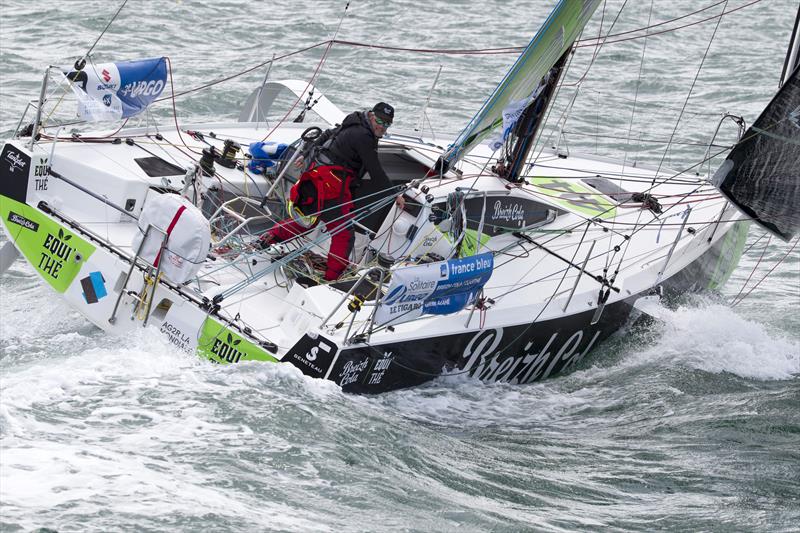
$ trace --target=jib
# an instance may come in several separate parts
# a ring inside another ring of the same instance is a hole
[[[219,339],[215,339],[211,351],[221,359],[229,363],[237,363],[244,354],[228,344]]]

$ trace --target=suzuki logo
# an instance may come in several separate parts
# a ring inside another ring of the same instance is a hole
[[[105,69],[103,69],[102,74],[104,80],[107,84],[111,79],[111,76],[109,72]]]

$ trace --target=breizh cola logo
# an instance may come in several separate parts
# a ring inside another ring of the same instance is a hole
[[[212,353],[221,359],[229,363],[237,363],[244,354],[236,348],[242,341],[239,339],[234,339],[232,333],[227,333],[226,340],[215,338],[211,350]]]
[[[73,237],[65,233],[60,227],[57,236],[51,233],[48,233],[43,246],[44,250],[41,252],[41,256],[38,267],[41,271],[48,274],[55,279],[57,279],[65,262],[76,257],[76,249],[71,246],[68,241]]]

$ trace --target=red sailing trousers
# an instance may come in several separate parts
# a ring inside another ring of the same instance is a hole
[[[319,180],[322,174],[323,179],[338,182],[340,187],[335,198],[331,198],[331,194],[321,196],[321,212],[316,222],[310,227],[305,226],[292,218],[284,220],[275,225],[268,233],[274,242],[282,242],[306,233],[315,226],[321,219],[325,224],[326,228],[331,237],[331,243],[328,255],[324,280],[331,281],[338,279],[349,265],[349,257],[352,250],[354,239],[354,233],[351,222],[352,216],[351,212],[353,207],[351,194],[349,188],[350,174],[344,180],[333,174],[342,167],[331,167],[319,166],[301,176],[301,182],[312,171],[315,175],[315,179]]]

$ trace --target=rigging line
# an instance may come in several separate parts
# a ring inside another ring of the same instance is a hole
[[[751,249],[752,249],[766,236],[772,235],[765,231],[764,231],[754,242],[743,251],[742,255],[745,255],[749,253]]]
[[[579,213],[572,213],[584,220],[578,223],[569,228],[565,228],[565,230],[573,230],[579,228],[586,220],[597,224],[603,227],[602,222],[599,217],[617,207],[612,205],[602,213],[590,219]],[[697,163],[679,172],[674,176],[678,176],[694,168],[702,165],[707,160],[717,156],[724,151],[720,151]],[[644,225],[637,230],[638,222],[638,218],[631,235],[624,239],[629,243],[631,238],[640,230],[648,225]],[[685,198],[702,189],[704,185],[700,184],[695,189],[684,195]],[[562,235],[557,235],[544,242],[545,245],[560,237]],[[647,193],[653,189],[656,185],[652,185],[642,193]],[[674,205],[664,209],[665,213],[674,208]],[[661,182],[662,183],[669,181],[669,178]],[[642,216],[640,212],[639,218]]]
[[[718,17],[717,22],[710,38],[706,49],[697,70],[684,102],[683,106],[676,122],[668,144],[660,161],[657,172],[660,170],[669,151],[671,144],[682,118],[685,109],[690,99],[695,85],[698,79],[711,46],[713,43],[718,29],[725,13],[725,9],[727,6],[727,0],[726,0],[721,13]],[[655,183],[655,179],[654,177],[653,183]]]
[[[42,135],[44,137],[54,140],[68,141],[73,142],[78,139],[84,142],[89,142],[107,139],[111,138],[118,134],[127,124],[130,118],[126,118],[122,123],[116,130],[112,132],[107,135],[100,137],[82,137],[80,136],[76,137],[72,136],[68,137],[57,137],[46,135],[48,136]],[[63,124],[58,127],[65,127]],[[82,121],[78,123],[85,123],[85,121]],[[46,129],[43,125],[41,129]]]
[[[606,91],[602,91],[589,87],[584,87],[583,91],[592,92],[602,96],[604,100],[610,100],[614,99],[632,102],[633,98],[628,98],[620,94],[612,93]],[[670,111],[678,110],[675,108],[671,108],[656,102],[640,102],[640,105],[645,106],[657,106],[656,112],[663,110],[664,114]],[[715,112],[690,112],[689,114],[696,116],[713,117],[718,118],[720,114]],[[703,146],[707,146],[706,142]]]
[[[414,48],[373,44],[354,41],[337,40],[336,44],[348,46],[387,50],[391,51],[427,54],[458,55],[485,55],[518,54],[524,50],[527,46],[514,46],[490,48],[460,49]],[[577,47],[587,47],[596,46],[597,41],[608,39],[645,31],[687,18],[717,6],[727,0],[722,0],[690,13],[651,25],[613,34],[608,34],[595,38],[580,39],[576,40]],[[650,33],[647,35],[654,35],[681,29],[712,20],[719,15],[711,17],[673,28],[669,28],[663,31]],[[763,0],[755,0],[728,11],[726,15],[758,3]],[[608,44],[646,37],[644,34],[631,38],[610,40],[605,43]]]
[[[643,44],[639,68],[631,114],[628,133],[625,142],[624,156],[621,170],[618,182],[618,187],[622,189],[622,179],[625,174],[627,160],[629,152],[631,136],[638,100],[639,91],[641,83],[647,47],[647,37],[646,35]],[[650,8],[648,16],[648,25],[651,23],[653,10],[653,0],[650,3]],[[617,216],[612,219],[611,230],[614,231]],[[608,250],[611,250],[611,239],[608,240]],[[658,171],[655,172],[657,176]]]
[[[530,254],[532,250],[528,250],[522,243],[523,241],[531,244],[549,254],[568,263],[568,266],[564,268],[569,271],[569,267],[574,266],[573,263],[579,249],[585,239],[591,224],[585,221],[586,228],[585,226],[581,239],[577,245],[574,253],[572,261],[568,261],[559,255],[543,247],[530,238],[519,238],[519,246],[524,250],[526,254]],[[513,286],[519,286],[522,281],[532,270],[537,269],[539,265],[547,256],[543,254],[541,259],[537,262],[514,283]],[[513,290],[495,297],[498,299],[510,293],[514,291]],[[591,275],[588,271],[586,274],[595,279],[597,278]],[[549,274],[542,279],[546,279],[548,278],[553,274]],[[510,259],[504,265],[511,261]],[[574,245],[566,245],[570,247]],[[522,285],[527,286],[528,284]],[[515,237],[517,232],[515,232]]]
[[[274,61],[282,60],[332,43],[345,46],[358,47],[404,52],[428,54],[457,55],[519,54],[525,46],[473,49],[446,49],[412,48],[381,45],[336,39],[332,41],[323,41],[277,56],[272,60],[264,61],[237,73],[174,94],[176,98],[219,84],[252,72]],[[647,34],[651,36],[674,31],[712,20],[719,16],[715,16],[678,27]],[[717,6],[721,1],[688,15],[679,17],[653,25],[655,27],[669,23]],[[601,38],[608,39],[617,36],[646,30],[651,28],[644,27],[619,33],[606,35]],[[726,15],[758,3],[763,0],[755,0],[747,4],[729,10]],[[605,44],[611,44],[645,37],[647,36],[637,36],[630,38],[606,41]],[[585,47],[596,46],[596,44],[587,44],[582,41],[576,41],[576,47]],[[155,102],[166,100],[169,96],[155,100]],[[586,40],[594,42],[601,39],[599,38]]]
[[[763,0],[754,0],[751,2],[732,9],[720,15],[717,15],[703,19],[697,21],[673,28],[669,28],[661,31],[649,33],[647,35],[631,37],[622,39],[610,40],[605,44],[613,44],[637,39],[649,36],[659,35],[682,29],[707,22],[711,20],[718,19],[762,1]],[[581,44],[583,45],[578,45],[578,47],[594,46],[591,44]],[[710,6],[711,8],[719,4],[714,4],[714,6]]]
[[[221,195],[225,189],[223,183],[230,186],[229,191],[237,193],[237,196],[247,196],[246,191],[221,174],[215,169],[213,175],[208,177],[216,178],[221,187],[219,191]],[[179,138],[183,143],[189,153],[185,151],[177,144],[170,141],[164,136],[164,142],[169,146],[173,148],[188,159],[193,165],[198,165],[199,163],[194,156],[196,156],[197,152],[188,147],[179,134]],[[251,181],[255,184],[255,182],[251,177]],[[247,182],[245,182],[245,188],[247,188]],[[138,145],[141,143],[135,143]],[[140,145],[139,147],[143,149]]]
[[[595,133],[587,133],[579,131],[568,130],[564,130],[565,134],[580,136],[591,136],[596,138],[600,138],[612,140],[624,140],[627,138],[613,135],[602,135]],[[672,144],[675,145],[696,146],[709,147],[708,143],[695,142],[691,141],[673,141]],[[637,142],[641,142],[657,144],[665,144],[670,141],[667,139],[639,138],[638,137]],[[717,148],[732,148],[732,146],[727,146],[712,143],[711,146]],[[711,114],[705,114],[705,116],[711,116]],[[718,114],[714,114],[714,116],[718,116]]]
[[[689,13],[651,25],[651,21],[649,17],[648,21],[648,25],[643,27],[614,34],[606,35],[606,38],[612,38],[648,30],[687,18],[712,8],[726,1],[727,0],[721,0],[715,3],[699,9],[693,12]],[[577,42],[589,42],[595,39],[586,39],[584,40],[580,40]]]
[[[516,284],[507,286],[514,287],[494,298],[498,299],[512,293],[526,288],[539,283],[551,282],[554,276],[560,274],[565,270],[569,271],[571,267],[566,265],[563,270],[555,270],[539,278],[520,285]],[[627,260],[632,263],[642,258],[658,253],[667,249],[672,243],[666,243],[658,248],[641,253],[632,258]],[[605,257],[608,263],[607,257],[611,253],[601,251],[588,259],[591,261]],[[505,288],[506,286],[495,286],[494,288]],[[528,251],[525,247],[520,244],[519,246]],[[592,275],[588,272],[584,271],[585,274]],[[629,268],[629,265],[623,268]],[[503,264],[512,261],[510,260]]]
[[[573,84],[562,83],[559,88],[565,86],[576,86],[576,91],[572,101],[573,104],[580,86],[582,82],[588,74],[599,54],[605,42],[595,44],[595,50],[590,62],[582,76]],[[551,130],[547,137],[542,143],[542,147],[538,153],[532,158],[531,164],[535,164],[538,159],[543,153],[545,146],[550,145],[550,140],[556,130]],[[572,105],[565,107],[556,123],[560,124],[563,118],[564,122],[562,128],[566,125],[568,114],[572,110]],[[612,31],[626,5],[628,0],[625,0],[616,15],[608,31]],[[605,1],[603,9],[599,32],[602,32],[602,25],[605,19]],[[554,106],[550,106],[551,111]],[[550,113],[548,113],[548,120]]]
[[[322,221],[328,224],[343,221],[346,223],[332,232],[327,232],[327,235],[332,236],[347,227],[347,222],[356,222],[375,212],[386,205],[390,205],[395,199],[395,195],[387,195],[350,212],[328,221]],[[308,238],[312,232],[317,228],[315,226],[305,231],[286,241],[293,240],[299,237]],[[398,186],[396,186],[364,196],[363,198],[384,194]],[[324,240],[324,237],[317,242],[316,241],[306,245],[302,245],[299,247],[309,250]],[[317,214],[340,208],[340,205],[335,205],[318,212]]]
[[[174,94],[174,97],[178,98],[236,78],[254,71],[270,63],[291,57],[331,43],[346,46],[428,54],[461,55],[517,54],[524,50],[525,46],[475,49],[443,49],[411,48],[381,45],[335,39],[331,41],[323,41],[277,56],[272,60],[264,61],[237,73]],[[712,20],[720,16],[715,16],[678,27],[647,34],[651,36],[674,31]],[[615,34],[608,34],[602,38],[606,39],[617,36],[646,30],[651,28],[644,27]],[[729,10],[726,15],[758,3],[763,0],[755,0],[747,4]],[[637,36],[630,38],[607,41],[604,44],[611,44],[645,37],[647,36]],[[655,27],[685,18],[691,14],[653,25]],[[576,41],[576,47],[585,47],[596,46],[596,44],[586,44],[581,41]],[[693,14],[717,6],[720,2],[699,10]],[[164,97],[153,101],[158,102],[168,99],[170,97]],[[587,41],[598,41],[599,37]]]
[[[751,294],[753,290],[754,290],[780,265],[794,250],[800,242],[800,238],[797,238],[792,246],[786,253],[754,286],[743,296],[736,302],[731,304],[731,308],[735,307]]]
[[[241,290],[265,276],[271,273],[298,257],[299,257],[314,247],[319,245],[330,236],[332,236],[353,226],[355,221],[355,218],[349,220],[345,220],[340,226],[333,231],[327,233],[318,239],[300,247],[296,250],[277,260],[249,278],[235,284],[219,294],[223,299]],[[394,197],[381,200],[387,205],[394,201]],[[341,218],[348,216],[344,215]]]
[[[182,92],[174,93],[173,98],[181,97],[191,93],[199,91],[215,85],[229,81],[238,77],[252,72],[272,62],[288,58],[325,45],[329,45],[329,41],[324,41],[281,55],[277,56],[273,59],[263,62],[239,72],[223,78],[209,82],[194,88],[188,89]],[[169,99],[171,97],[162,97],[154,101],[154,103]]]
[[[632,105],[631,116],[629,124],[629,128],[625,143],[625,154],[623,160],[620,178],[625,175],[625,169],[627,162],[628,154],[628,150],[630,146],[630,140],[635,116],[637,107],[639,91],[641,85],[647,46],[647,37],[646,35],[643,44],[640,62],[634,97]],[[650,8],[648,16],[648,26],[652,20],[653,6],[653,0],[650,3]]]
[[[732,300],[731,305],[734,305],[746,288],[757,269],[760,265],[769,246],[771,241],[772,235],[770,234],[768,239],[762,250],[758,260],[750,273],[736,296]]]
[[[76,62],[76,68],[81,62],[85,63],[85,60],[90,54],[111,25],[125,6],[129,0],[124,0],[116,12],[113,16],[109,21],[106,26],[88,50],[81,59]]]
[[[72,92],[66,88],[72,86],[68,81],[65,85],[66,77],[63,75],[54,88],[50,92],[45,99],[42,104],[52,97],[54,97],[57,92],[61,92],[57,102],[52,107],[49,113],[42,120],[42,124],[46,124],[56,112],[68,94]],[[75,121],[75,123],[80,124],[86,123],[85,119],[84,120]],[[56,127],[63,127],[70,124],[60,124]],[[50,78],[49,73],[50,69],[48,69],[48,78]]]
[[[554,104],[563,87],[563,83],[558,83],[553,92],[552,96],[548,98],[547,113],[543,120],[540,123],[539,132],[535,139],[535,143],[529,152],[529,160],[531,155],[535,152],[543,137],[544,131],[546,127],[554,108]],[[569,60],[565,66],[563,72],[557,77],[563,80],[572,65],[575,54],[574,42],[570,54]],[[544,147],[544,145],[536,157],[534,157],[530,165],[536,164],[537,157],[543,153]],[[543,144],[547,144],[552,135],[552,131],[551,133]],[[523,171],[525,167],[524,161],[522,167]],[[601,23],[601,31],[602,29],[602,21]],[[581,34],[584,32],[582,28]],[[605,8],[602,13],[604,14]]]
[[[331,94],[333,89],[334,89],[345,79],[345,75],[335,76],[332,83],[326,87],[324,94]],[[346,66],[345,64],[340,72],[344,73],[348,73],[353,71],[352,65],[358,60],[358,51]],[[307,106],[307,110],[311,110],[319,101],[319,97],[313,101],[310,106]],[[385,32],[379,39],[379,41],[385,39],[389,36],[389,32]],[[347,41],[338,41],[335,37],[332,40],[331,45],[345,42]],[[400,23],[396,20],[392,20],[392,25],[397,25]]]
[[[261,141],[265,141],[283,124],[301,101],[303,96],[310,88],[318,76],[333,46],[336,37],[340,30],[350,4],[350,0],[346,4],[333,35],[333,39],[329,40],[323,54],[305,88],[300,94],[285,114],[266,135]]]
[[[171,59],[166,57],[168,67],[171,92],[172,113],[178,138],[186,149],[191,153],[197,155],[201,154],[188,146],[185,141],[180,127],[178,123],[176,103],[176,96],[174,86],[174,80],[172,72]]]
[[[567,86],[579,86],[585,79],[607,41],[608,37],[603,37],[601,43],[599,37],[597,43],[593,45],[586,45],[589,46],[594,46],[595,48],[592,58],[583,75],[575,82],[571,84],[563,84]],[[612,31],[626,6],[628,0],[625,0],[616,15],[608,31]]]
[[[570,269],[565,266],[563,275],[554,290],[548,298],[537,315],[530,322],[521,333],[497,351],[497,353],[502,352],[508,349],[517,342],[534,326],[545,311],[559,293],[560,288],[567,276]],[[585,238],[590,224],[587,222],[587,227],[579,243],[576,247],[570,264],[573,264],[581,245]],[[533,241],[538,246],[544,250],[549,251],[544,248]]]
[[[648,225],[646,224],[638,228],[641,217],[644,209],[638,215],[631,234],[625,238],[625,249],[620,261],[623,260],[631,241],[632,237],[642,229]],[[701,166],[707,161],[725,152],[722,150],[712,155],[710,154],[705,158],[691,166],[678,172],[673,176],[678,176],[687,172],[693,168]],[[655,185],[656,178],[654,177],[649,188],[641,192],[648,193],[658,186],[668,182],[670,178],[667,178]],[[701,190],[705,185],[702,183],[692,190],[683,195],[683,199],[687,198]],[[602,213],[596,216],[594,220],[598,220],[601,215],[616,207],[612,206]],[[665,208],[662,214],[667,212],[674,208],[677,203]],[[584,218],[581,214],[575,213],[577,215]],[[654,216],[654,220],[658,218],[658,216]],[[621,225],[622,223],[616,222]]]
[[[687,172],[698,165],[693,165],[692,167],[676,172],[665,180],[665,182],[687,184],[694,184],[705,181],[691,175]],[[647,167],[638,167],[635,169],[643,172],[639,175],[629,173],[622,180],[623,182],[637,184],[650,182],[655,174],[652,170]],[[599,172],[590,172],[575,176],[559,176],[558,179],[565,180],[581,180],[589,178],[596,178]],[[546,169],[566,171],[573,171],[574,169],[562,166],[540,163],[536,165],[540,169]],[[618,176],[619,172],[608,170],[602,170],[600,177],[611,181],[612,178]],[[723,149],[715,154],[720,155],[734,146],[715,146]],[[527,175],[526,178],[550,177],[544,176]],[[679,178],[679,176],[686,174],[686,178]],[[651,170],[647,174],[643,173],[647,170]],[[551,159],[555,161],[556,157]]]

